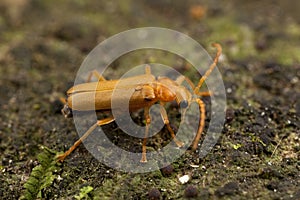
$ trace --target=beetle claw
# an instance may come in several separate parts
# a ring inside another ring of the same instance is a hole
[[[56,161],[59,162],[63,162],[65,160],[66,156],[65,154],[61,154],[56,156]]]

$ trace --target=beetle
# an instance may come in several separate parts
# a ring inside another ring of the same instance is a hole
[[[92,71],[89,76],[86,83],[75,85],[67,91],[67,98],[62,100],[65,105],[61,111],[66,118],[70,116],[74,110],[79,111],[86,111],[91,110],[104,111],[111,110],[111,105],[113,92],[118,84],[123,91],[129,90],[132,91],[132,95],[129,101],[129,110],[131,113],[140,109],[144,109],[144,113],[146,126],[142,146],[142,156],[140,162],[144,163],[147,162],[146,153],[146,145],[151,119],[149,113],[150,107],[154,104],[158,102],[160,103],[160,113],[164,122],[174,141],[178,147],[182,147],[183,143],[177,139],[173,130],[170,125],[166,110],[163,106],[168,102],[175,101],[181,108],[186,109],[192,102],[196,102],[199,106],[200,112],[199,127],[195,138],[192,144],[192,150],[196,150],[204,128],[205,122],[205,105],[200,97],[205,96],[211,96],[210,92],[200,92],[199,90],[204,82],[216,66],[222,51],[221,45],[215,42],[211,45],[218,49],[212,64],[201,78],[196,86],[187,77],[179,76],[176,80],[172,80],[166,77],[155,77],[151,74],[151,70],[149,66],[145,66],[145,74],[126,78],[119,80],[107,80],[96,71]],[[115,120],[113,116],[98,120],[84,133],[82,137],[75,142],[66,152],[57,156],[58,161],[63,162],[68,155],[87,138],[96,127],[111,123]],[[193,98],[191,92],[186,89],[182,84],[185,80],[189,83],[197,97],[198,98]],[[121,95],[113,95],[114,101],[124,101],[124,96],[120,94]],[[92,75],[98,78],[98,82],[91,82]]]

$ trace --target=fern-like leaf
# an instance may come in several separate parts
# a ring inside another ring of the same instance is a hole
[[[57,176],[52,173],[58,170],[58,167],[57,163],[54,158],[55,158],[56,152],[50,149],[45,147],[41,147],[44,151],[38,155],[38,160],[40,164],[38,166],[34,167],[27,182],[24,185],[25,190],[23,196],[19,199],[26,199],[30,200],[32,199],[43,198],[43,196],[42,191],[46,188],[52,185],[52,184],[56,177]]]

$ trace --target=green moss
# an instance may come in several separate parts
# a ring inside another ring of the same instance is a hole
[[[211,28],[211,32],[208,37],[205,38],[208,44],[214,42],[219,42],[223,44],[223,50],[226,56],[230,57],[232,59],[241,59],[250,57],[256,55],[256,51],[254,47],[254,32],[250,28],[250,27],[245,24],[241,24],[237,23],[230,17],[220,17],[216,18],[211,18],[206,21],[210,28]]]
[[[232,144],[232,148],[236,150],[240,148],[241,146],[242,148],[242,144]]]
[[[113,179],[106,179],[102,186],[102,187],[96,189],[94,192],[95,199],[109,199],[114,198],[121,199],[125,199],[137,197],[144,199],[147,199],[148,191],[152,188],[156,188],[161,191],[162,195],[166,195],[170,198],[176,198],[181,195],[181,188],[179,183],[176,177],[169,177],[167,178],[162,176],[161,172],[159,171],[155,171],[145,174],[120,174],[116,175]]]
[[[269,34],[264,32],[260,33],[255,32],[248,24],[235,22],[232,17],[226,16],[228,17],[223,17],[209,18],[206,22],[211,29],[209,36],[205,38],[206,43],[210,43],[216,41],[223,43],[223,50],[225,55],[234,60],[240,60],[250,58],[254,58],[258,60],[275,60],[280,63],[285,65],[289,65],[300,62],[300,54],[299,43],[297,39],[300,34],[300,26],[294,22],[290,21],[284,25],[275,23],[272,29],[271,34],[275,34],[280,31],[277,29],[283,29],[284,36],[279,37],[275,38],[271,42],[267,42],[264,51],[258,51],[255,47],[257,40],[259,34],[265,37],[268,37],[263,35]]]
[[[79,200],[86,199],[91,199],[91,197],[89,197],[89,193],[90,193],[92,192],[94,188],[90,186],[86,186],[82,188],[81,187],[79,195],[77,195],[76,194],[75,199]]]
[[[268,60],[274,60],[274,59],[278,60],[278,62],[284,65],[292,65],[296,63],[300,63],[300,51],[299,44],[295,43],[294,45],[293,42],[294,41],[278,40],[276,41],[275,41],[270,50],[263,54],[262,57],[263,59]]]
[[[54,154],[55,156],[56,152],[52,150],[45,147],[41,147],[44,151],[38,155],[38,160],[40,164],[32,169],[32,171],[28,180],[24,185],[25,190],[23,195],[20,199],[27,199],[29,200],[39,198],[43,198],[43,190],[50,186],[52,184],[56,177],[57,176],[53,174],[58,170],[57,162],[54,159]]]

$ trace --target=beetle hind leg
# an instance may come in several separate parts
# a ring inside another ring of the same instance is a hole
[[[86,81],[87,82],[91,82],[91,80],[93,76],[97,78],[98,81],[106,81],[106,80],[97,70],[93,70],[92,73],[91,71]]]
[[[103,125],[108,124],[114,121],[114,119],[113,117],[109,117],[101,120],[99,120],[86,131],[83,136],[74,143],[65,153],[61,154],[56,157],[57,161],[63,162],[67,156],[73,152],[82,142],[84,140],[94,131],[97,126],[99,126]]]

